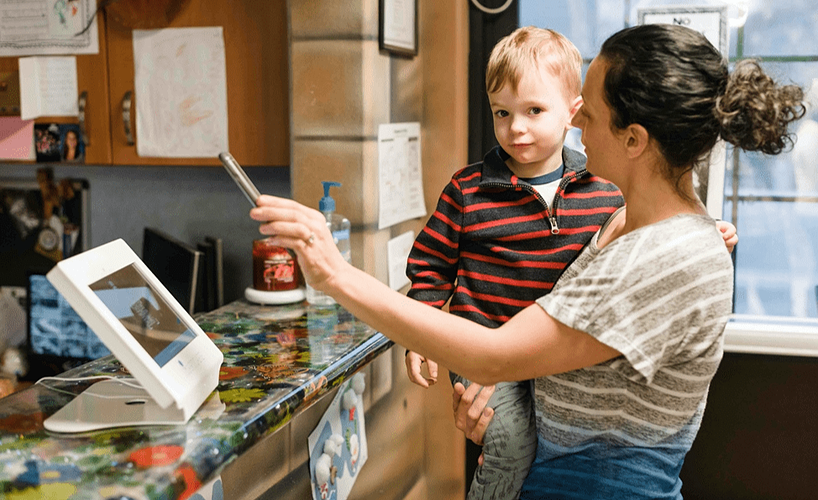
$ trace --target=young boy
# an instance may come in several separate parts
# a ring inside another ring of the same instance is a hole
[[[587,172],[584,156],[562,145],[572,118],[581,105],[581,56],[573,44],[556,31],[524,26],[500,41],[493,50],[487,67],[486,87],[493,114],[495,135],[499,145],[486,154],[483,161],[456,172],[439,199],[436,211],[416,240],[408,259],[407,274],[412,282],[409,296],[441,309],[451,297],[450,312],[488,326],[497,327],[537,299],[548,293],[564,269],[607,219],[624,201],[616,186]],[[499,384],[488,405],[496,412],[484,436],[483,464],[477,468],[469,492],[468,499],[516,499],[536,453],[536,430],[530,382]],[[407,373],[413,382],[426,388],[437,379],[437,364],[411,351],[406,356]],[[735,228],[721,225],[726,240],[733,237]],[[421,363],[427,362],[430,380],[421,375]],[[451,373],[452,383],[469,381]]]
[[[572,118],[581,105],[581,57],[575,46],[563,36],[550,30],[524,26],[500,41],[493,50],[487,67],[486,87],[492,111],[495,135],[499,144],[485,155],[484,160],[455,173],[441,195],[435,212],[416,240],[408,259],[407,274],[412,282],[409,296],[441,309],[451,297],[449,311],[487,326],[497,327],[550,290],[564,269],[606,220],[624,201],[617,187],[586,172],[584,155],[562,146]],[[530,382],[499,384],[489,404],[496,411],[484,438],[482,466],[478,466],[469,491],[468,499],[516,499],[536,453],[536,430]],[[434,362],[409,351],[406,362],[410,380],[425,387],[436,379],[437,367]],[[425,360],[432,378],[427,381],[419,372]],[[452,373],[452,383],[468,381]]]

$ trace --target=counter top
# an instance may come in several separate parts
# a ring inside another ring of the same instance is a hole
[[[241,300],[206,314],[196,316],[196,321],[225,355],[217,389],[185,425],[127,427],[72,435],[51,433],[43,428],[43,421],[93,382],[47,380],[0,400],[0,497],[10,499],[68,499],[127,498],[136,500],[185,499],[218,474],[225,465],[281,426],[393,345],[390,341],[338,306],[319,309],[304,303],[280,306],[257,306]],[[129,376],[126,370],[110,355],[67,372],[60,377]]]

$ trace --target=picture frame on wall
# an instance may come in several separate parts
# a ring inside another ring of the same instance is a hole
[[[380,49],[398,55],[412,57],[418,54],[418,0],[380,0],[379,17],[379,43]]]

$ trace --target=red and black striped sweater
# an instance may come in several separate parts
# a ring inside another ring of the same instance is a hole
[[[497,327],[550,290],[562,272],[612,213],[625,202],[616,185],[586,172],[584,155],[565,147],[562,152],[564,171],[551,212],[543,199],[531,185],[513,175],[505,164],[508,154],[498,146],[485,155],[483,162],[473,164],[455,173],[439,198],[436,210],[416,240],[408,258],[407,275],[412,283],[408,296],[438,308],[443,307],[451,296],[450,312],[490,327]]]

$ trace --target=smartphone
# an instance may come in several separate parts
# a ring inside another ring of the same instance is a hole
[[[219,158],[225,168],[236,183],[253,206],[257,206],[257,200],[260,196],[260,193],[241,167],[229,152],[223,152],[219,154]]]

